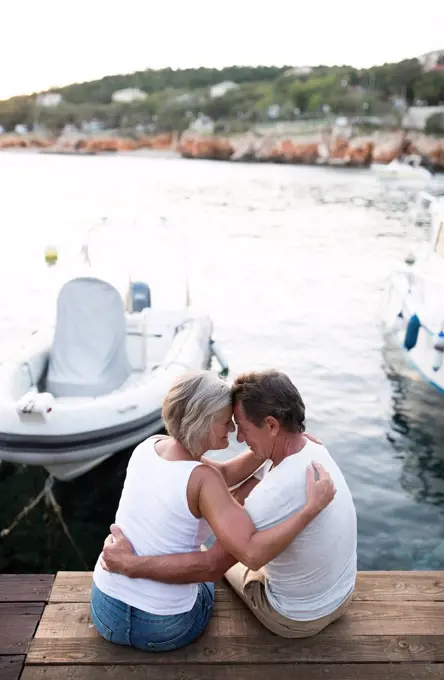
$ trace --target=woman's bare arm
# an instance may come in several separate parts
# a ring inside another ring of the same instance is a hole
[[[221,472],[228,487],[232,487],[246,480],[258,470],[265,461],[251,450],[248,450],[226,461],[219,461],[204,457],[200,461],[217,469]],[[317,444],[323,443],[314,436],[304,432],[304,437]]]
[[[218,470],[222,475],[228,487],[232,487],[248,479],[264,463],[264,459],[259,458],[252,450],[248,450],[227,461],[218,461],[203,457],[201,462]]]

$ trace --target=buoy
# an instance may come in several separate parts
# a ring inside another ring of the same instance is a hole
[[[58,259],[58,252],[56,247],[52,246],[48,246],[45,250],[45,259],[46,263],[50,266],[52,266],[56,264]]]
[[[415,347],[417,342],[419,331],[421,324],[419,319],[417,315],[413,314],[410,318],[407,324],[406,332],[404,342],[404,347],[409,351]]]

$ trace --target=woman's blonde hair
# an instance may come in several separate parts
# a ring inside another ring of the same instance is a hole
[[[190,454],[194,457],[202,453],[206,447],[211,448],[212,428],[215,415],[224,408],[232,404],[231,387],[213,372],[202,370],[180,376],[172,385],[163,403],[162,417],[169,435],[180,441]]]

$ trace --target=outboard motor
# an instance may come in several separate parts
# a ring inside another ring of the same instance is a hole
[[[141,312],[143,309],[151,307],[151,294],[149,286],[143,282],[132,282],[130,286],[130,292],[131,312]]]

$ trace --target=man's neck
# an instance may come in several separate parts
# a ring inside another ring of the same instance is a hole
[[[274,466],[278,465],[285,459],[300,452],[305,446],[307,442],[302,433],[287,433],[281,437],[283,438],[278,438],[276,445],[271,457]]]

